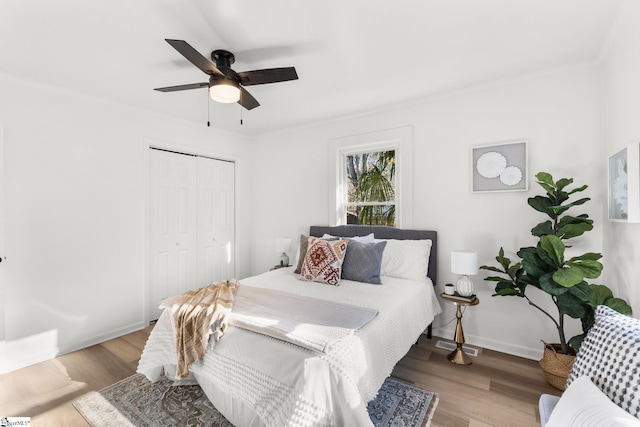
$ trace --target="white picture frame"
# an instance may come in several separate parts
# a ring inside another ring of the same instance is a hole
[[[472,147],[471,152],[472,169],[471,174],[471,193],[528,191],[528,141],[524,139],[515,140]]]
[[[640,142],[633,142],[628,144],[623,148],[610,156],[608,160],[608,220],[616,222],[621,222],[636,223],[640,222]]]

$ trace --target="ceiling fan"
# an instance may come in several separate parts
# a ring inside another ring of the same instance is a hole
[[[294,67],[275,68],[240,72],[236,72],[229,67],[235,62],[235,56],[231,52],[224,50],[215,50],[211,53],[211,57],[215,64],[212,63],[186,42],[182,40],[165,39],[168,43],[193,64],[209,76],[209,82],[197,83],[153,89],[162,92],[170,92],[208,87],[211,98],[219,102],[228,103],[238,102],[243,107],[250,110],[260,105],[256,99],[241,86],[257,85],[280,82],[299,79]]]

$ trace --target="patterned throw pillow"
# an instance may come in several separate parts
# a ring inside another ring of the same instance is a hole
[[[314,237],[309,237],[308,242],[308,246],[301,270],[301,277],[303,280],[319,282],[334,285],[338,285],[340,280],[342,267],[348,243],[347,239],[329,241]]]
[[[588,376],[591,380],[610,400],[635,417],[640,417],[640,320],[623,315],[605,306],[599,306],[596,311],[595,322],[582,343],[567,382],[567,387],[575,380],[584,375]]]
[[[295,264],[296,266],[294,273],[296,274],[300,274],[304,260],[308,247],[308,236],[304,235],[301,235]],[[340,238],[326,235],[321,238],[327,240],[338,240]],[[373,234],[370,235],[373,237]]]

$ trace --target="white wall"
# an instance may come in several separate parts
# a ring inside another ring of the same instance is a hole
[[[529,139],[529,180],[541,169],[560,177],[574,177],[577,184],[588,184],[592,202],[583,208],[595,221],[595,230],[577,242],[576,251],[603,251],[605,268],[603,280],[640,312],[640,293],[634,279],[640,276],[640,224],[609,223],[606,219],[606,157],[639,136],[640,76],[640,9],[631,1],[611,40],[604,62],[481,87],[383,111],[259,137],[255,144],[241,137],[185,123],[0,74],[0,139],[4,141],[6,231],[3,294],[0,288],[0,317],[5,309],[5,341],[0,333],[0,372],[106,339],[144,326],[146,246],[147,148],[150,144],[186,149],[237,161],[237,203],[238,278],[266,271],[280,260],[275,248],[275,237],[296,237],[311,225],[329,223],[329,143],[331,139],[404,126],[413,127],[414,161],[413,227],[437,229],[440,240],[438,289],[457,278],[449,272],[449,254],[452,249],[478,249],[481,263],[491,263],[501,244],[509,252],[533,242],[528,230],[544,218],[526,205],[526,198],[540,192],[532,181],[528,192],[473,194],[469,191],[470,148],[476,145],[519,138]],[[465,313],[465,334],[468,342],[533,358],[541,355],[541,340],[556,341],[552,324],[518,299],[491,297],[492,288],[480,275],[474,277],[481,304]],[[453,306],[444,305],[445,313],[436,320],[436,333],[450,338],[453,334]],[[545,295],[535,299],[549,308]],[[579,331],[574,322],[571,333]]]
[[[588,196],[596,200],[583,208],[595,221],[595,231],[576,242],[576,250],[602,251],[603,217],[601,203],[604,199],[601,96],[599,68],[593,64],[580,67],[493,85],[399,108],[297,130],[262,136],[257,143],[253,173],[261,178],[254,183],[255,211],[262,213],[254,219],[255,250],[253,260],[253,273],[263,272],[278,261],[273,249],[275,237],[297,236],[313,224],[327,224],[329,205],[327,194],[332,181],[328,175],[329,139],[404,126],[413,126],[414,161],[413,228],[436,229],[439,234],[438,292],[442,292],[443,284],[457,279],[450,271],[449,258],[451,249],[478,249],[481,263],[491,263],[501,245],[512,253],[521,246],[534,244],[530,229],[545,218],[527,205],[526,198],[542,192],[533,181],[528,192],[474,194],[469,191],[470,149],[476,145],[520,138],[529,139],[529,180],[539,171],[551,172],[555,178],[573,177],[577,184],[589,184]],[[474,277],[481,304],[465,313],[465,335],[468,342],[537,359],[542,353],[541,339],[557,343],[554,326],[519,299],[511,297],[491,298],[493,287],[482,279],[483,273]],[[436,333],[449,338],[453,336],[454,306],[444,305],[445,312],[435,321]],[[531,294],[542,304],[549,307],[548,296],[537,294],[533,288]],[[571,332],[579,332],[577,322],[569,328]]]
[[[602,162],[606,162],[606,157],[620,150],[628,143],[640,141],[640,48],[640,3],[630,1],[620,15],[620,19],[614,29],[604,61],[604,88],[605,100],[604,143],[606,152]],[[603,281],[616,291],[615,293],[629,300],[637,318],[640,311],[640,225],[606,221],[604,229],[604,250],[607,262]],[[606,218],[607,207],[606,202],[603,206],[603,214]],[[605,186],[607,178],[606,173],[601,177]]]
[[[5,340],[0,341],[0,373],[110,338],[145,326],[146,285],[148,148],[150,144],[184,149],[236,161],[237,186],[238,274],[241,278],[250,272],[250,218],[248,206],[251,183],[248,173],[249,144],[245,139],[200,125],[183,123],[69,92],[0,74],[0,118],[4,131],[6,249],[3,263],[5,296],[0,303],[5,312]]]

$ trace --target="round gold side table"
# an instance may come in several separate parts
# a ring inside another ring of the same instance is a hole
[[[463,345],[465,342],[462,324],[462,317],[461,306],[474,306],[479,304],[479,300],[476,296],[473,300],[468,300],[455,296],[444,294],[440,294],[443,299],[456,305],[456,316],[457,320],[454,338],[457,348],[447,356],[448,360],[455,364],[466,365],[472,364],[472,359],[463,350]]]

